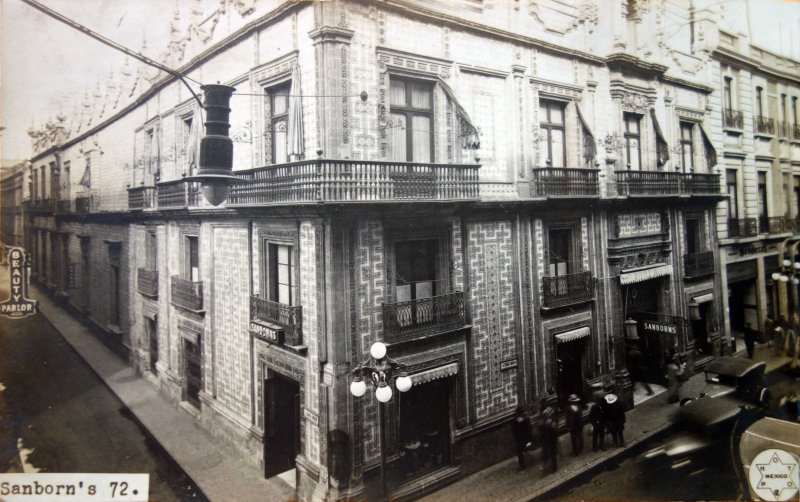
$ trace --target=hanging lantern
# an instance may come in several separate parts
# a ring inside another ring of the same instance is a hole
[[[639,339],[638,334],[638,325],[637,321],[629,318],[624,322],[625,328],[626,338],[629,340],[634,341]]]
[[[688,309],[689,319],[692,321],[697,321],[701,319],[700,312],[700,306],[698,302],[693,298],[688,304]]]

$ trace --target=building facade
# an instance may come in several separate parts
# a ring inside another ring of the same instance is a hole
[[[297,493],[302,500],[359,497],[375,480],[381,457],[376,398],[350,396],[351,372],[376,340],[388,344],[390,356],[406,365],[414,386],[388,405],[386,446],[393,496],[414,496],[504,459],[512,452],[507,424],[518,405],[534,416],[546,405],[560,406],[571,393],[589,398],[591,387],[616,392],[632,408],[634,387],[628,364],[632,347],[642,351],[647,369],[635,378],[660,382],[673,354],[697,370],[714,355],[730,352],[735,300],[717,293],[732,287],[751,246],[756,252],[755,289],[738,298],[756,297],[760,327],[767,307],[763,269],[779,241],[793,235],[782,217],[779,235],[770,214],[796,215],[796,206],[776,197],[796,166],[797,137],[751,133],[747,108],[735,148],[724,103],[727,73],[762,75],[768,95],[786,94],[787,108],[797,102],[798,62],[745,55],[745,39],[730,49],[712,9],[698,9],[676,36],[663,23],[690,18],[686,2],[496,2],[488,0],[343,2],[222,2],[211,11],[173,18],[173,37],[161,61],[184,74],[187,82],[128,63],[69,115],[31,132],[35,151],[28,173],[25,242],[34,259],[34,275],[169,398],[270,477],[293,469]],[[241,179],[221,206],[208,205],[194,179],[204,118],[196,83],[222,82],[236,89],[230,102],[234,173]],[[762,208],[753,202],[762,171],[767,172],[766,232],[733,238],[731,230]],[[729,172],[735,170],[741,211],[731,213]]]

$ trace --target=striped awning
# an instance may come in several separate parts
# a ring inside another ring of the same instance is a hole
[[[561,333],[555,335],[556,341],[558,343],[562,343],[567,342],[581,338],[589,336],[589,327],[583,327]]]
[[[620,283],[624,285],[640,282],[647,280],[673,274],[673,266],[668,264],[662,264],[664,265],[652,266],[647,268],[627,271],[620,274]]]
[[[712,293],[708,293],[706,294],[700,295],[693,298],[694,301],[699,304],[709,302],[713,300],[714,295]]]
[[[458,373],[458,362],[453,362],[445,365],[410,374],[409,376],[412,381],[413,385],[416,385],[455,375]]]

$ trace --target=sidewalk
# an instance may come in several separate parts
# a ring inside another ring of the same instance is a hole
[[[216,440],[196,424],[195,419],[166,400],[155,387],[136,374],[131,367],[108,349],[79,322],[59,307],[46,295],[31,284],[30,296],[38,300],[39,311],[61,334],[65,339],[130,410],[136,419],[188,475],[211,501],[255,501],[259,500],[282,501],[294,499],[294,490],[281,480],[266,480],[262,473],[245,464],[236,453]],[[7,283],[7,268],[0,268],[0,281]]]
[[[542,451],[538,449],[528,454],[529,464],[526,470],[518,472],[516,456],[467,477],[421,499],[426,502],[447,502],[455,500],[470,501],[484,500],[511,501],[527,501],[539,496],[618,456],[624,455],[627,449],[646,440],[653,435],[669,427],[674,412],[680,405],[667,403],[667,393],[663,392],[650,398],[626,413],[625,436],[626,448],[609,448],[610,436],[606,437],[607,451],[591,452],[591,438],[590,425],[585,428],[584,443],[584,453],[572,457],[569,434],[562,434],[559,439],[558,471],[554,474],[545,474],[540,469],[542,462]],[[771,372],[789,362],[789,358],[784,356],[773,356],[771,347],[764,344],[756,347],[755,359],[767,362],[766,372]],[[700,372],[685,382],[680,391],[680,397],[697,396],[704,388],[704,374]],[[743,351],[738,353],[736,357],[746,357]]]

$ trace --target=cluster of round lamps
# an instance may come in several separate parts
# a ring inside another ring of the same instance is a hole
[[[391,377],[380,371],[375,371],[379,375],[377,379],[375,394],[378,401],[385,403],[391,400],[393,393],[391,387],[387,381]],[[353,396],[360,397],[365,394],[367,386],[362,376],[358,375],[354,377],[350,387],[350,391]],[[412,386],[412,380],[405,372],[401,372],[395,380],[395,385],[400,392],[407,392]],[[375,361],[379,362],[386,357],[386,345],[381,342],[375,342],[370,349],[370,354]]]
[[[779,281],[785,283],[789,282],[790,277],[786,274],[777,271],[773,272],[771,276],[774,281]],[[785,259],[783,261],[783,267],[788,268],[793,267],[795,272],[796,273],[800,274],[800,262],[796,262],[792,264],[791,260]],[[799,278],[793,274],[792,280],[793,284],[797,285],[800,284],[800,278]]]

